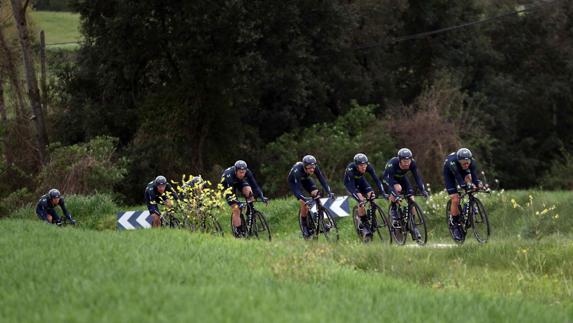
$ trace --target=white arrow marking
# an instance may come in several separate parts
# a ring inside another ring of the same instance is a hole
[[[335,214],[339,217],[343,217],[350,216],[348,215],[350,214],[340,207],[345,201],[348,198],[346,197],[337,197],[330,206],[329,209]]]
[[[146,219],[149,215],[149,211],[144,211],[137,217],[136,221],[140,224],[142,228],[149,228],[152,226],[146,220]]]
[[[325,203],[330,199],[326,198],[321,198],[320,201],[323,206],[325,205]],[[311,209],[311,212],[316,213],[317,211],[316,203],[315,205],[314,203]]]
[[[134,212],[135,211],[127,211],[129,212],[125,212],[118,220],[118,222],[125,228],[123,229],[130,230],[135,229],[128,221],[128,220]]]

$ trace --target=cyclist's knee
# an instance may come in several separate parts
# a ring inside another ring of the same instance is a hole
[[[311,196],[314,198],[318,195],[319,191],[318,190],[314,190],[311,192]]]
[[[402,192],[402,186],[399,184],[395,184],[394,186],[394,190],[395,190],[397,194],[401,194]]]
[[[472,178],[471,174],[469,174],[465,176],[464,181],[467,183],[472,182]]]

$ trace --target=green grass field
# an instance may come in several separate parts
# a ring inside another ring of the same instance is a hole
[[[32,11],[31,14],[33,24],[38,32],[39,34],[40,30],[45,30],[46,43],[49,48],[78,48],[80,44],[74,43],[83,40],[79,30],[80,22],[80,17],[78,13],[60,12],[38,11]],[[62,44],[64,43],[71,43],[69,44]]]
[[[116,207],[108,197],[67,197],[69,207],[82,225],[77,228],[58,228],[35,221],[31,206],[17,211],[0,225],[0,277],[4,278],[0,287],[3,303],[0,313],[3,322],[65,321],[242,321],[356,321],[502,322],[571,322],[573,318],[573,239],[569,215],[573,209],[572,192],[521,192],[504,192],[484,199],[489,208],[494,231],[489,243],[480,245],[470,239],[462,246],[451,246],[441,214],[433,214],[432,204],[441,204],[439,194],[426,205],[432,228],[429,247],[418,247],[410,243],[404,247],[359,243],[354,236],[349,219],[340,220],[341,240],[338,244],[301,241],[296,225],[296,204],[291,200],[277,200],[263,209],[268,215],[274,234],[274,242],[234,240],[229,234],[228,214],[222,214],[226,237],[219,238],[177,230],[114,231],[114,211],[133,208]]]

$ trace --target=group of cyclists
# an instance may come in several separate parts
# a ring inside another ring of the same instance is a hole
[[[364,153],[357,153],[345,169],[343,179],[344,185],[349,194],[358,202],[358,219],[361,224],[359,229],[364,237],[372,235],[366,221],[364,205],[366,200],[376,198],[376,193],[366,178],[366,172],[373,179],[380,196],[389,201],[392,226],[396,227],[400,225],[397,209],[401,196],[414,200],[414,190],[406,175],[410,171],[421,193],[425,198],[429,195],[426,189],[411,150],[407,148],[401,148],[396,156],[388,160],[381,176],[377,175],[376,171]],[[460,201],[458,186],[468,191],[484,187],[477,177],[476,169],[477,165],[469,149],[462,148],[446,156],[443,168],[443,175],[446,189],[452,202],[449,219],[449,225],[455,240],[463,240],[459,207]],[[309,213],[309,202],[320,196],[319,190],[312,178],[313,174],[318,179],[327,197],[333,199],[334,195],[314,156],[306,155],[292,166],[287,179],[291,192],[299,202],[299,214],[303,238],[307,238],[311,235],[306,219]],[[228,192],[225,196],[232,211],[232,221],[233,235],[238,238],[243,236],[240,214],[241,203],[236,196],[243,196],[247,203],[253,203],[256,198],[264,202],[269,202],[245,161],[239,159],[234,165],[224,170],[221,177],[221,183]],[[173,206],[173,201],[179,198],[176,192],[164,176],[158,176],[145,188],[145,201],[152,218],[152,227],[160,227],[161,215],[157,205],[162,204],[169,208]],[[39,218],[50,223],[61,224],[61,219],[55,209],[59,205],[70,222],[75,225],[75,221],[65,207],[64,200],[58,189],[51,189],[46,195],[42,196],[37,206],[36,212]],[[200,180],[200,177],[196,177],[183,185],[191,185]],[[303,190],[310,194],[310,199],[303,194]]]

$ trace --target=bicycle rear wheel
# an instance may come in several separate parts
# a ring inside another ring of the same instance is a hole
[[[372,217],[372,221],[371,225],[372,231],[376,231],[376,234],[379,238],[382,243],[387,243],[392,244],[391,225],[383,211],[380,207],[376,207]]]
[[[252,234],[256,236],[258,240],[261,236],[264,240],[264,238],[268,238],[269,241],[271,241],[271,232],[265,217],[263,213],[259,211],[254,211],[253,214],[253,221]]]
[[[332,215],[328,209],[323,209],[318,211],[318,232],[322,233],[325,237],[327,241],[332,242],[337,242],[339,239],[339,235],[337,226],[335,221]]]
[[[391,235],[395,242],[399,245],[404,245],[406,241],[407,233],[406,224],[404,220],[405,216],[402,209],[399,205],[396,205],[396,212],[398,212],[399,218],[400,227],[397,228],[390,224],[389,227],[391,234]],[[388,210],[388,214],[392,214],[391,211],[392,205],[390,205]]]
[[[411,202],[410,207],[410,231],[414,240],[420,245],[425,245],[427,241],[427,229],[425,217],[423,212],[419,205],[415,202]]]
[[[486,243],[490,235],[490,226],[486,209],[482,203],[479,199],[475,198],[474,201],[475,204],[470,204],[470,216],[471,224],[475,238],[480,243]]]
[[[446,224],[450,233],[452,240],[460,245],[464,243],[465,239],[465,235],[466,236],[464,231],[463,226],[460,228],[462,232],[462,239],[460,240],[456,240],[455,237],[452,226],[450,224],[450,213],[452,201],[451,202],[451,198],[447,203],[446,208]],[[463,213],[461,207],[462,206],[458,206],[459,216],[463,217]],[[464,222],[463,219],[462,222]]]

